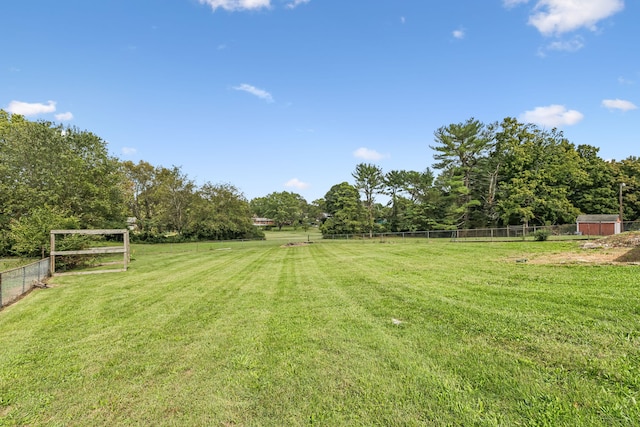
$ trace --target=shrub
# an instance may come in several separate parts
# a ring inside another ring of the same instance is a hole
[[[78,228],[79,224],[78,218],[66,214],[65,212],[55,208],[45,206],[34,210],[17,220],[12,220],[10,226],[10,238],[12,242],[12,249],[16,255],[37,257],[44,253],[49,251],[50,241],[50,231],[53,229],[73,229]]]
[[[547,241],[551,233],[549,230],[545,229],[539,229],[534,232],[533,235],[535,241]]]

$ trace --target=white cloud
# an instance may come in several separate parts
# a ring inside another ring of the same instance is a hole
[[[64,112],[66,113],[61,113],[57,114],[54,116],[56,120],[61,121],[68,121],[72,120],[74,116],[73,115],[71,112]]]
[[[289,9],[293,9],[300,5],[309,3],[311,1],[309,0],[293,0],[293,1],[287,4],[286,7]]]
[[[567,110],[565,106],[561,105],[551,105],[544,107],[537,107],[531,111],[527,111],[521,115],[519,119],[524,122],[531,123],[547,127],[557,127],[567,125],[574,125],[581,121],[585,116],[577,110]]]
[[[465,36],[465,31],[461,29],[457,29],[459,30],[454,30],[452,33],[453,37],[457,39],[463,39]]]
[[[257,88],[251,85],[242,83],[241,85],[233,87],[234,90],[243,91],[249,93],[270,103],[274,102],[272,95],[268,92],[262,89]]]
[[[22,115],[25,116],[33,116],[41,114],[50,113],[55,112],[56,108],[56,101],[48,101],[47,104],[39,103],[29,103],[18,101],[12,100],[6,109],[9,113]]]
[[[546,48],[548,50],[559,51],[576,52],[584,47],[583,37],[577,36],[570,40],[557,40],[549,44]]]
[[[380,160],[385,157],[385,156],[381,154],[374,150],[369,149],[364,147],[360,147],[362,148],[359,148],[353,152],[354,157],[359,158],[365,160],[375,161]]]
[[[606,99],[602,101],[602,106],[608,109],[613,110],[618,110],[625,111],[634,110],[638,108],[636,105],[631,102],[626,100],[616,99],[614,100],[610,99]]]
[[[209,5],[212,9],[214,11],[220,8],[224,9],[228,11],[233,11],[250,10],[270,7],[270,0],[199,0],[200,4],[204,4]]]
[[[624,0],[535,0],[535,5],[529,19],[529,24],[535,27],[544,35],[558,35],[584,28],[595,30],[598,22],[620,12],[624,7]],[[503,4],[507,7],[512,7],[524,3],[528,3],[528,0],[504,0]]]
[[[626,85],[632,85],[636,83],[632,80],[627,79],[621,76],[621,77],[618,78],[618,83]]]
[[[530,0],[503,0],[504,5],[507,7],[513,7],[519,5],[517,4],[526,3]]]
[[[303,190],[309,188],[310,184],[301,181],[297,178],[293,178],[285,183],[284,186],[288,188],[295,188],[299,190]]]
[[[134,155],[137,153],[137,149],[130,147],[123,147],[121,150],[122,154],[128,156]]]

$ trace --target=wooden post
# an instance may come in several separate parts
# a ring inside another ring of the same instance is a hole
[[[55,233],[51,230],[50,237],[50,272],[51,276],[53,276],[55,272]]]
[[[127,270],[129,259],[130,261],[130,259],[129,238],[129,230],[125,231],[123,235],[124,243],[124,251],[123,270],[125,271]]]

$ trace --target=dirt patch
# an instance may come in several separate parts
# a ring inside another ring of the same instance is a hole
[[[524,262],[535,264],[592,264],[596,265],[619,264],[640,264],[640,251],[636,249],[629,250],[628,248],[614,248],[605,250],[599,249],[580,249],[574,252],[566,252],[553,254],[533,255],[528,258]]]
[[[535,264],[583,264],[606,265],[627,264],[640,265],[640,232],[629,232],[606,237],[593,241],[582,244],[580,248],[574,251],[551,254],[537,254],[522,258],[510,260],[516,262],[523,262]]]
[[[311,242],[290,242],[288,243],[281,246],[281,247],[285,248],[292,247],[304,246],[308,246]]]
[[[587,248],[596,247],[600,247],[609,248],[613,247],[630,248],[635,248],[640,247],[640,232],[635,231],[633,232],[628,232],[610,236],[603,237],[603,238],[584,244],[583,247]]]

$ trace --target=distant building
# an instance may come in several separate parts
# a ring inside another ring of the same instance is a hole
[[[138,227],[137,222],[137,218],[135,217],[127,217],[127,228],[132,231],[137,231]]]
[[[621,233],[621,222],[619,216],[614,214],[613,215],[603,214],[597,215],[579,215],[577,219],[577,230],[578,234],[587,235],[595,235],[606,236]]]
[[[253,225],[256,226],[262,227],[273,226],[275,225],[275,221],[271,219],[267,218],[263,218],[255,217],[255,215],[252,219],[253,221]]]

